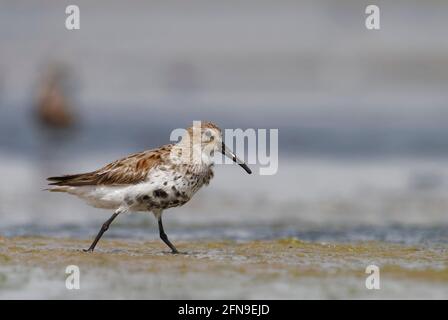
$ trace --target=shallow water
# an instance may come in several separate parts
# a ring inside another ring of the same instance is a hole
[[[182,240],[209,239],[251,240],[272,239],[294,236],[304,240],[320,242],[324,241],[347,242],[372,240],[408,244],[428,244],[447,243],[448,233],[446,213],[448,209],[448,201],[445,196],[448,191],[448,171],[443,161],[405,160],[364,161],[328,160],[293,157],[283,157],[277,175],[271,176],[246,175],[238,166],[217,166],[216,176],[209,187],[202,188],[186,206],[165,211],[165,226],[170,236]],[[99,227],[112,213],[108,211],[89,207],[73,196],[46,192],[45,177],[54,174],[87,170],[98,164],[106,163],[113,156],[88,154],[77,158],[55,159],[51,162],[37,163],[21,157],[1,157],[0,175],[4,178],[0,184],[0,234],[4,236],[44,236],[90,238],[96,233]],[[107,236],[135,239],[155,239],[157,235],[155,221],[151,214],[140,213],[120,216],[108,232]]]
[[[327,226],[323,228],[313,227],[305,228],[289,226],[256,226],[252,225],[228,226],[181,226],[177,225],[170,225],[168,229],[170,238],[176,240],[205,240],[209,241],[224,240],[242,241],[259,240],[272,240],[291,237],[318,243],[351,243],[363,241],[377,241],[411,245],[431,246],[439,244],[448,244],[448,228],[444,226],[434,226],[430,227],[418,226],[402,226],[398,225],[382,226],[373,226],[335,227]],[[22,225],[1,230],[2,235],[7,237],[24,236],[48,236],[60,238],[67,237],[81,239],[91,239],[98,231],[100,226],[93,226],[90,222],[87,226],[63,224],[56,227],[47,227],[31,225]],[[113,225],[107,234],[107,238],[149,240],[159,237],[156,222],[144,220],[141,224],[125,223]]]

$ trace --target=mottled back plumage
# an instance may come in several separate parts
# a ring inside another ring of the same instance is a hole
[[[48,185],[61,186],[81,186],[104,185],[125,185],[138,183],[143,181],[147,178],[148,172],[162,162],[162,158],[166,158],[169,154],[173,145],[169,144],[157,149],[149,150],[133,154],[119,160],[113,162],[95,171],[86,173],[60,176],[56,177],[49,177],[48,180],[53,182]]]

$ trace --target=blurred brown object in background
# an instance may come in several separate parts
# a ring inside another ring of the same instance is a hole
[[[51,128],[68,128],[73,126],[75,120],[69,99],[65,91],[64,84],[67,78],[67,73],[63,67],[54,65],[49,67],[46,75],[40,80],[41,84],[37,99],[36,107],[38,120],[44,125]]]

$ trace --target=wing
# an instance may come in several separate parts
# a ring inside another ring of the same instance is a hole
[[[138,183],[145,180],[150,170],[160,164],[165,157],[171,152],[172,145],[166,145],[160,148],[137,153],[111,163],[98,170],[92,172],[79,174],[59,176],[60,177],[50,177],[46,180],[53,181],[48,185],[61,186],[81,186],[104,185],[126,185]]]

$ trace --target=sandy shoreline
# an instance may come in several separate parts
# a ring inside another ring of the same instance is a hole
[[[180,255],[170,255],[160,241],[103,240],[94,254],[83,253],[79,250],[88,246],[89,240],[80,240],[34,237],[0,238],[0,298],[219,298],[399,298],[448,298],[448,251],[446,246],[427,248],[376,242],[349,244],[324,244],[304,242],[294,239],[267,241],[233,242],[178,242],[178,249],[187,253]],[[367,290],[365,286],[365,268],[371,264],[379,265],[381,272],[381,290]],[[65,268],[69,265],[78,265],[81,273],[81,290],[67,290],[65,286]]]

